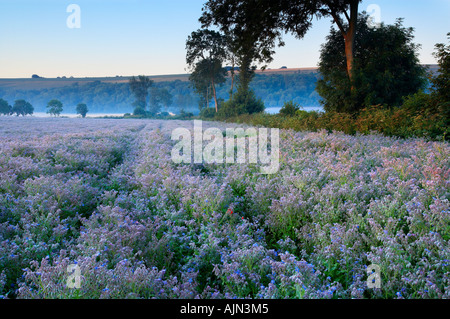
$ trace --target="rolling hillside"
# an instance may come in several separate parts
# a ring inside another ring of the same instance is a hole
[[[86,103],[90,111],[96,113],[119,113],[132,112],[132,104],[134,99],[128,87],[129,76],[86,78],[33,78],[0,79],[0,97],[6,100],[11,104],[18,99],[24,99],[30,102],[35,108],[35,112],[45,112],[46,104],[52,99],[60,99],[64,105],[64,112],[74,113],[75,107],[78,103]],[[319,101],[320,97],[315,90],[316,81],[320,76],[317,68],[289,68],[257,70],[256,75],[251,85],[257,96],[263,100],[266,107],[280,107],[284,102],[292,100],[305,107],[316,107],[320,105]],[[171,75],[150,75],[155,87],[167,89],[173,95],[173,102],[168,111],[177,112],[182,109],[198,114],[198,98],[190,86],[189,74],[173,74]],[[224,85],[217,88],[218,97],[225,100],[229,98],[230,79]],[[437,65],[432,65],[428,68],[433,72],[437,71]]]

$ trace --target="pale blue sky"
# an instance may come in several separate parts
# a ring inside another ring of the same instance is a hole
[[[188,35],[200,27],[198,19],[201,14],[201,9],[206,0],[11,0],[0,0],[0,78],[29,78],[33,73],[46,77],[69,76],[79,77],[127,75],[145,74],[149,75],[186,73],[185,56],[185,42]],[[422,63],[435,63],[432,53],[437,42],[447,42],[446,35],[450,30],[450,0],[371,0],[362,2],[360,11],[364,10],[371,4],[377,4],[381,10],[381,20],[386,23],[393,23],[398,16],[405,18],[403,25],[415,27],[415,42],[421,44],[420,57]],[[285,36],[286,46],[277,50],[274,61],[269,67],[274,68],[285,66],[292,68],[316,66],[319,58],[319,50],[331,26],[330,19],[323,19],[315,22],[313,27],[302,41],[289,35]],[[70,14],[65,11],[69,4],[78,4],[81,9],[81,29],[71,29],[67,27],[66,21]]]

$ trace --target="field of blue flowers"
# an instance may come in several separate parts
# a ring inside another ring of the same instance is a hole
[[[192,127],[192,122],[144,120],[18,118],[0,118],[0,297],[8,298],[450,298],[450,144],[442,142],[428,142],[422,139],[399,139],[375,135],[346,135],[342,133],[280,131],[280,170],[274,175],[262,175],[257,164],[175,164],[171,159],[171,132],[179,126]],[[381,289],[367,287],[367,266],[379,264],[381,272]],[[79,266],[82,284],[79,289],[68,287],[68,267],[71,263]],[[203,125],[224,129],[234,124],[209,122]]]

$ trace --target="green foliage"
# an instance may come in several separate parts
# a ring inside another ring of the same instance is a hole
[[[188,120],[193,118],[194,117],[193,113],[189,112],[185,112],[183,109],[181,110],[179,115],[173,117],[173,119]]]
[[[128,83],[119,83],[95,81],[82,84],[82,82],[60,87],[19,90],[7,86],[0,87],[1,95],[6,101],[14,101],[19,97],[28,101],[34,106],[36,112],[45,112],[47,103],[51,99],[55,98],[61,101],[66,108],[76,108],[77,103],[84,103],[89,106],[89,112],[98,113],[123,113],[130,112],[130,106],[135,100]],[[319,106],[318,97],[315,87],[319,74],[315,71],[310,73],[299,72],[282,74],[256,74],[250,86],[257,96],[262,98],[266,107],[277,107],[290,99],[304,106]],[[181,108],[198,115],[198,105],[200,100],[189,81],[175,80],[173,81],[159,81],[154,83],[153,87],[160,89],[166,89],[173,97],[173,102],[168,110],[177,113]],[[225,85],[216,87],[218,99],[228,99],[230,95],[231,78],[227,77]],[[204,108],[207,104],[202,100],[201,104]]]
[[[8,102],[3,99],[0,99],[0,114],[7,115],[11,114],[11,107],[8,103]]]
[[[294,116],[300,109],[300,108],[299,104],[292,101],[287,101],[289,102],[285,102],[282,108],[280,109],[279,114],[285,116]]]
[[[209,108],[203,108],[200,112],[200,117],[204,119],[213,119],[216,114],[216,112],[214,108],[213,108],[207,107]]]
[[[443,116],[445,120],[445,124],[447,127],[450,126],[450,44],[446,45],[440,43],[435,46],[436,51],[434,52],[434,56],[438,59],[439,68],[437,76],[432,79],[432,89],[431,98],[437,112]],[[449,40],[450,40],[450,33],[446,33]]]
[[[61,101],[54,99],[53,99],[47,103],[47,113],[54,116],[59,116],[63,110],[63,105]]]
[[[141,106],[136,106],[133,112],[133,115],[138,116],[146,116],[147,114],[147,113],[144,108],[140,107]]]
[[[221,60],[211,59],[208,58],[200,61],[196,64],[189,78],[190,81],[194,90],[200,97],[199,104],[199,108],[200,110],[205,107],[208,107],[210,100],[214,97],[214,93],[216,89],[216,85],[222,85],[226,80],[226,72],[222,65]],[[215,97],[217,100],[217,93]]]
[[[436,44],[436,51],[434,54],[438,60],[439,68],[437,75],[431,78],[432,87],[430,93],[428,94],[422,91],[410,96],[405,97],[402,108],[406,111],[412,113],[415,117],[419,117],[423,119],[429,119],[433,118],[436,122],[434,127],[438,125],[443,128],[444,131],[448,132],[448,129],[444,129],[450,127],[450,96],[448,88],[449,88],[450,66],[450,45],[446,46],[443,44]]]
[[[220,119],[224,119],[242,114],[250,114],[263,112],[265,108],[263,101],[255,96],[255,94],[252,90],[246,91],[242,89],[238,89],[237,93],[233,95],[233,98],[221,104],[218,111],[217,116]]]
[[[16,100],[12,108],[11,112],[16,114],[17,116],[21,115],[24,116],[28,115],[32,115],[34,111],[34,107],[28,102],[22,99],[18,100]]]
[[[439,67],[438,75],[432,80],[433,88],[436,94],[436,98],[443,102],[450,102],[450,44],[445,45],[445,44],[440,43],[435,45],[435,50],[434,55],[438,61]],[[450,31],[447,36],[450,41]]]
[[[421,90],[421,91],[418,92],[414,94],[404,97],[404,101],[402,107],[404,109],[410,112],[418,113],[419,112],[427,109],[431,106],[430,105],[431,100],[430,95]]]
[[[254,62],[264,63],[269,63],[273,60],[274,48],[276,44],[283,45],[280,31],[276,26],[277,15],[269,2],[265,2],[263,6],[258,0],[243,1],[225,0],[210,0],[203,6],[203,13],[200,19],[202,27],[217,26],[222,33],[227,35],[228,39],[228,46],[240,70],[239,75],[238,87],[244,91],[248,91],[255,69]]]
[[[79,114],[84,118],[85,118],[87,113],[88,113],[88,109],[86,104],[82,103],[79,103],[76,108],[77,115],[78,114]]]
[[[173,97],[169,92],[167,89],[163,88],[152,87],[151,90],[150,94],[149,109],[150,114],[154,115],[158,113],[164,105],[165,110],[166,109],[173,103]]]
[[[129,84],[131,92],[133,93],[135,97],[135,101],[133,104],[134,108],[139,110],[142,109],[145,111],[147,102],[148,92],[149,88],[153,85],[153,81],[148,78],[148,77],[141,75],[137,78],[133,76],[129,81]]]
[[[226,59],[227,53],[226,51],[227,41],[226,37],[218,32],[206,29],[201,29],[191,33],[186,42],[186,62],[190,67],[194,67],[197,62],[207,59],[216,60],[222,62]]]
[[[216,89],[216,85],[222,85],[225,81],[226,72],[222,66],[227,57],[226,46],[227,48],[227,37],[215,31],[205,29],[201,29],[191,33],[186,42],[186,47],[187,51],[186,58],[186,62],[193,71],[189,79],[192,83],[192,87],[200,97],[200,102],[199,106],[200,110],[205,106],[208,107],[210,97],[214,98],[216,105],[218,104]]]
[[[358,132],[364,134],[369,134],[373,132],[378,132],[388,136],[395,136],[404,138],[415,137],[425,137],[429,139],[436,140],[448,139],[450,129],[445,119],[442,115],[435,113],[422,111],[418,112],[413,109],[403,108],[386,108],[382,106],[371,106],[360,111],[357,115],[353,116],[347,113],[339,113],[331,111],[327,112],[310,112],[299,110],[295,116],[285,116],[278,114],[274,115],[262,113],[250,115],[244,114],[228,118],[228,122],[246,123],[251,125],[277,128],[284,129],[293,129],[299,131],[319,131],[324,129],[329,132],[336,131],[340,131],[349,134],[354,134]],[[407,102],[413,104],[412,100]]]
[[[367,24],[367,15],[361,14],[358,21],[355,42],[355,54],[353,76],[354,80],[351,84],[347,73],[346,59],[343,54],[344,50],[344,41],[340,32],[332,28],[326,42],[322,47],[319,66],[323,78],[317,82],[317,91],[323,98],[322,102],[326,111],[354,113],[365,107],[381,104],[393,106],[400,106],[404,96],[413,94],[424,88],[426,83],[425,70],[419,63],[417,56],[418,45],[413,44],[413,28],[403,28],[401,18],[393,25],[382,25],[377,28],[370,28]]]

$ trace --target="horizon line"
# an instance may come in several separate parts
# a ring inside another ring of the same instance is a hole
[[[84,76],[86,77],[64,76],[50,77],[40,76],[37,78],[32,78],[33,74],[28,77],[0,77],[0,80],[74,80],[79,79],[83,80],[92,79],[105,79],[130,78],[134,76],[145,75],[143,76],[156,78],[159,77],[164,77],[187,76],[192,73],[173,73],[171,74],[159,74],[147,75],[143,74],[127,75],[103,76]],[[307,71],[311,71],[320,69],[316,66],[314,67],[303,67],[291,68],[283,67],[274,69],[272,68],[260,69],[256,69],[254,73],[261,73],[268,72],[266,73],[284,72]],[[431,64],[429,63],[421,63],[422,66],[428,67],[432,66],[435,67],[439,65],[436,63]],[[226,66],[223,68],[230,67],[231,66]]]

